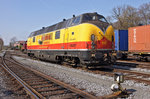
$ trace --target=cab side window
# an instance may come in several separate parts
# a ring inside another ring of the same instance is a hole
[[[80,16],[76,17],[73,19],[73,20],[71,25],[75,25],[79,24],[80,20]]]
[[[56,31],[55,34],[55,39],[60,39],[60,31]]]

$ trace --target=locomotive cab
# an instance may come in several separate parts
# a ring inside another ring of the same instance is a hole
[[[96,13],[86,13],[88,14],[83,14],[82,22],[80,23],[89,23],[93,24],[97,26],[103,31],[105,32],[107,28],[109,25],[109,24],[105,18],[103,16]]]

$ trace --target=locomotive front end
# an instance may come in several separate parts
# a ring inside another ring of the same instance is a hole
[[[112,26],[110,24],[104,32],[103,31],[99,31],[97,34],[97,35],[92,34],[91,37],[91,60],[90,58],[91,63],[96,63],[93,61],[98,61],[100,63],[107,63],[111,64],[115,62],[115,58],[112,54],[112,53],[114,49],[114,31]]]
[[[114,49],[114,31],[113,27],[109,24],[103,16],[96,14],[98,13],[93,13],[91,14],[85,14],[83,17],[83,21],[85,22],[86,26],[86,33],[88,34],[87,38],[88,36],[88,41],[89,41],[87,45],[87,47],[89,51],[86,57],[87,57],[89,61],[84,61],[89,65],[98,65],[104,63],[108,63],[110,64],[115,62],[115,58],[112,54],[112,53]]]

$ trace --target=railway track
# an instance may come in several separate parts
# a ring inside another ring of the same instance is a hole
[[[106,66],[104,66],[104,68],[105,70],[100,69],[102,68],[98,69],[100,68],[88,69],[80,67],[78,67],[78,69],[82,69],[87,71],[90,72],[94,73],[99,74],[105,75],[113,77],[114,75],[114,73],[119,73],[117,72],[122,73],[125,75],[125,79],[128,80],[133,80],[137,82],[144,83],[148,85],[150,85],[150,74],[146,73],[137,72],[129,70],[126,70],[118,68],[113,67],[109,67],[109,69],[112,69],[112,71],[108,71]],[[121,66],[127,66],[133,68],[139,68],[146,69],[150,69],[150,64],[148,63],[142,62],[142,63],[134,61],[128,61],[118,60],[116,64],[114,65]]]
[[[26,90],[28,94],[29,92],[31,96],[37,98],[48,98],[53,97],[58,98],[56,97],[67,98],[91,98],[96,99],[96,97],[95,96],[80,90],[66,84],[55,79],[51,77],[49,77],[35,70],[30,69],[28,68],[24,68],[24,66],[20,66],[20,64],[16,63],[13,61],[9,59],[5,59],[4,58],[3,63],[5,66],[5,67],[3,66],[10,74],[14,76],[15,80],[16,78],[18,82],[19,81],[20,85],[21,83]]]
[[[126,74],[125,75],[125,79],[129,80],[133,80],[137,82],[144,83],[148,85],[150,85],[150,77],[149,79],[150,75],[150,74],[145,73],[141,73],[133,71],[125,70],[118,69],[114,69],[114,72],[118,72]]]
[[[127,66],[133,68],[139,68],[146,69],[150,69],[150,62],[139,62],[135,61],[131,60],[133,61],[127,60],[117,60],[116,65],[118,65],[119,67],[119,65],[123,66]]]
[[[0,65],[1,66],[8,72],[9,72],[9,74],[15,78],[12,79],[16,81],[22,86],[24,90],[25,88],[26,93],[32,98],[36,98],[38,99],[43,98],[47,99],[48,98],[62,98],[60,99],[67,98],[71,98],[69,99],[75,98],[80,99],[84,98],[95,99],[108,99],[120,96],[121,92],[116,92],[110,95],[99,97],[94,96],[96,95],[90,94],[74,87],[64,83],[42,73],[27,67],[23,66],[23,64],[18,63],[10,58],[10,56],[6,54],[4,59],[3,57],[2,60],[3,64]]]
[[[149,69],[150,71],[150,62],[138,62],[134,60],[117,60],[117,63],[116,61],[115,65],[120,66],[128,67],[135,68]],[[22,52],[18,51],[14,51],[14,52],[10,54],[14,55],[26,58],[30,58],[32,57],[28,57],[26,54],[22,54]],[[33,58],[31,59],[35,59],[37,58]],[[106,67],[105,65],[104,67]]]
[[[123,73],[125,76],[125,80],[133,80],[137,82],[144,83],[148,85],[150,85],[150,74],[146,73],[137,72],[129,70],[125,70],[111,67],[110,69],[110,66],[108,71],[108,68],[103,68],[105,69],[100,68],[87,70],[88,72],[97,73],[95,74],[100,74],[113,77],[115,73]]]

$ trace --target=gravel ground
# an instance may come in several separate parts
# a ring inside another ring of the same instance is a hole
[[[98,96],[101,96],[111,94],[112,92],[110,88],[110,87],[114,82],[112,77],[104,76],[103,75],[90,73],[85,71],[72,68],[66,67],[60,65],[47,62],[44,62],[30,59],[14,56],[14,58],[22,63],[29,65],[30,67],[38,70],[46,74],[70,84],[77,87],[81,89],[85,89],[85,91],[89,92],[94,93]],[[127,80],[122,84],[125,89],[126,87],[128,91],[129,90],[133,92],[128,99],[150,99],[150,86],[141,83],[137,83],[131,80]]]

